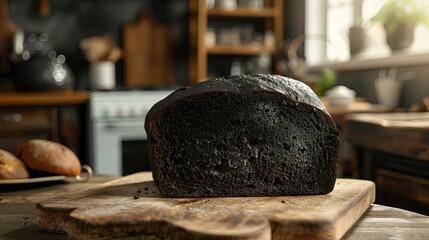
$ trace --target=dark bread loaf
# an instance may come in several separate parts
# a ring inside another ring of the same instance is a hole
[[[0,179],[2,180],[17,179],[25,179],[29,178],[29,174],[24,163],[11,153],[7,151],[0,149]]]
[[[257,74],[212,79],[186,88],[179,89],[155,105],[148,113],[145,124],[148,135],[153,176],[155,182],[162,194],[172,197],[258,196],[326,194],[333,190],[336,177],[337,161],[339,149],[339,130],[323,105],[311,89],[301,82],[280,76]]]
[[[65,175],[75,176],[79,175],[81,171],[81,167],[80,162],[76,155],[68,148],[62,144],[46,140],[38,139],[32,139],[20,145],[17,151],[17,156],[25,162],[29,168],[40,171],[49,173]]]

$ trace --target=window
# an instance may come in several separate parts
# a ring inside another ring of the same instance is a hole
[[[348,32],[349,28],[355,24],[362,23],[367,27],[369,38],[369,43],[365,50],[364,54],[361,54],[357,57],[371,58],[391,56],[391,52],[385,42],[385,30],[381,24],[369,24],[369,20],[374,16],[387,0],[306,0],[306,40],[305,44],[307,64],[311,66],[329,62],[341,62],[346,61],[352,58],[350,54]],[[429,30],[421,25],[417,25],[415,31],[415,39],[412,46],[406,51],[413,52],[420,52],[424,51],[429,52],[429,45],[426,43],[429,38]],[[419,4],[429,5],[429,0],[418,0]],[[314,37],[316,36],[325,36],[323,37]]]

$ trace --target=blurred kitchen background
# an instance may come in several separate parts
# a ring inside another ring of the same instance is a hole
[[[88,89],[88,69],[89,63],[79,45],[82,39],[108,34],[112,38],[113,44],[119,46],[123,46],[123,25],[135,23],[146,9],[157,23],[168,25],[171,30],[170,47],[175,53],[171,55],[176,71],[174,75],[178,84],[184,84],[187,80],[188,44],[187,22],[188,16],[188,1],[152,1],[148,0],[102,1],[69,1],[65,0],[55,1],[22,1],[8,1],[3,7],[2,12],[9,12],[9,20],[13,23],[15,31],[22,30],[26,41],[30,33],[47,33],[55,45],[55,50],[60,54],[64,54],[76,81],[74,89]],[[116,78],[119,87],[123,85],[123,61],[118,61],[116,68]],[[3,71],[1,82],[6,82],[13,76],[7,76]],[[145,36],[141,41],[148,41],[151,36]],[[47,13],[43,12],[45,6]]]
[[[366,178],[377,182],[377,197],[381,203],[398,206],[425,213],[429,213],[429,161],[427,120],[429,77],[429,17],[429,0],[167,0],[0,0],[0,148],[14,152],[19,144],[30,138],[42,138],[60,142],[72,149],[84,164],[90,165],[96,173],[122,175],[150,169],[147,151],[147,139],[143,126],[145,115],[152,105],[176,89],[200,82],[212,77],[237,74],[272,73],[295,78],[308,84],[320,97],[342,131],[342,142],[338,177]]]

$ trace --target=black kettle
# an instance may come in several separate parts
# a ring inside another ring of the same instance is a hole
[[[35,33],[30,33],[25,41],[23,51],[17,59],[20,59],[14,67],[14,82],[15,90],[20,91],[37,91],[60,90],[66,90],[74,88],[75,79],[69,66],[67,65],[65,56],[60,54],[58,55],[54,50],[53,43],[49,39],[46,33],[37,34]]]

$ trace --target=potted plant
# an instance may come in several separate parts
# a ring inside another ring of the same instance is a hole
[[[349,44],[350,54],[353,55],[358,53],[363,52],[369,43],[369,38],[366,27],[364,27],[364,25],[361,19],[359,19],[356,23],[349,28],[349,33],[348,31],[349,39]]]
[[[382,23],[386,31],[386,40],[388,45],[391,49],[393,51],[410,47],[414,40],[414,29],[417,24],[423,24],[429,28],[429,13],[426,7],[421,6],[414,0],[388,0],[382,7],[375,16],[371,18],[371,22],[378,22]]]

